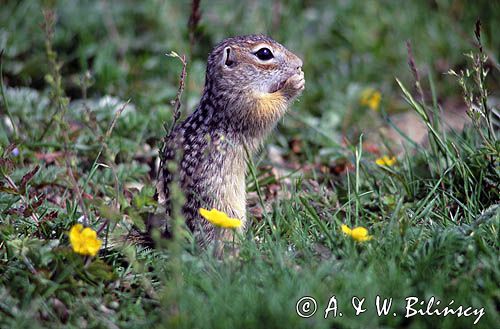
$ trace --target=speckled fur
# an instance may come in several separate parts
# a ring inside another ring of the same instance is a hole
[[[187,201],[182,209],[187,225],[194,233],[197,240],[203,246],[214,239],[214,227],[198,214],[200,206],[207,209],[216,208],[246,223],[246,197],[245,184],[247,148],[251,155],[259,148],[265,137],[272,129],[291,103],[304,88],[304,76],[301,68],[303,63],[299,58],[277,42],[264,35],[252,35],[228,38],[217,45],[209,55],[207,66],[205,86],[201,100],[194,112],[183,122],[177,125],[171,135],[167,137],[164,152],[164,161],[161,165],[157,185],[158,202],[167,210],[165,216],[162,220],[149,223],[149,228],[163,226],[164,235],[168,236],[168,220],[170,212],[170,193],[169,186],[173,179],[179,182]],[[273,52],[274,58],[269,61],[261,61],[255,55],[255,51],[265,46]],[[169,162],[181,160],[176,173],[168,170]]]

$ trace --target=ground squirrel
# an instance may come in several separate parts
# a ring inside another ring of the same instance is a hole
[[[151,217],[147,226],[160,228],[165,236],[169,236],[168,221],[170,210],[170,195],[169,187],[173,179],[179,182],[187,200],[182,209],[187,225],[193,232],[199,244],[203,246],[214,239],[214,227],[199,215],[199,208],[211,209],[215,208],[226,213],[231,217],[246,221],[246,200],[245,181],[247,153],[252,154],[256,151],[288,107],[304,88],[305,79],[302,69],[302,60],[272,39],[263,35],[249,35],[229,38],[222,41],[213,49],[208,58],[205,85],[200,103],[192,114],[183,122],[178,124],[166,139],[157,182],[157,196],[159,204],[164,206],[165,214]],[[173,173],[168,164],[173,161],[177,163],[177,170]]]

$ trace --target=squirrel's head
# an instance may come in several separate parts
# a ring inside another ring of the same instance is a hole
[[[225,39],[214,48],[208,58],[205,93],[210,92],[217,101],[217,106],[229,112],[228,114],[242,120],[249,119],[261,126],[273,125],[285,111],[288,106],[304,89],[304,74],[302,70],[302,60],[279,43],[264,35],[248,35]]]

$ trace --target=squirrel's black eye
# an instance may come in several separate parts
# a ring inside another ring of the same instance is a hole
[[[255,55],[261,60],[262,60],[266,61],[271,59],[275,57],[274,56],[269,48],[262,48],[255,52]]]

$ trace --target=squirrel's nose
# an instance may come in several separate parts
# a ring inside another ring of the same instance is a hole
[[[297,57],[297,61],[296,66],[297,64],[297,70],[301,70],[303,65],[303,63],[301,59]]]
[[[297,70],[301,70],[303,65],[303,61],[296,55],[292,53],[289,53],[288,60],[291,65],[289,67]]]

